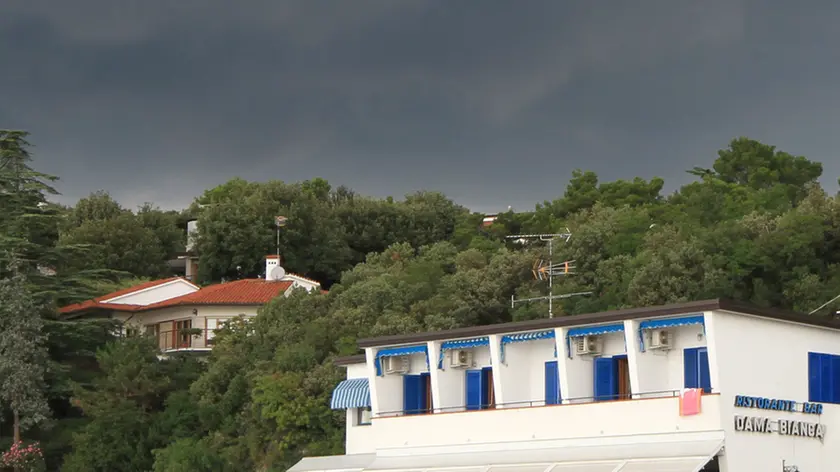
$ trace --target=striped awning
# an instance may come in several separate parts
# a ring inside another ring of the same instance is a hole
[[[555,329],[541,331],[520,333],[502,336],[500,344],[500,352],[501,362],[505,361],[505,344],[531,341],[545,339],[555,339]],[[554,354],[556,358],[557,354],[556,349],[556,345],[555,343]]]
[[[568,353],[568,357],[572,359],[571,342],[571,338],[588,336],[593,335],[599,335],[611,333],[624,332],[624,323],[616,323],[616,324],[593,326],[574,328],[568,330],[566,337],[566,345]]]
[[[367,378],[356,378],[345,380],[339,383],[337,387],[334,389],[331,401],[331,409],[337,409],[360,408],[366,408],[371,406],[369,383]]]
[[[705,316],[701,313],[700,313],[674,318],[646,320],[641,322],[639,326],[639,334],[640,348],[643,353],[645,351],[644,336],[643,332],[646,330],[650,330],[681,326],[696,325],[702,325],[705,333]]]
[[[378,350],[375,359],[375,366],[377,375],[382,375],[381,368],[381,359],[385,357],[391,357],[404,356],[423,353],[426,358],[427,368],[429,363],[429,358],[427,345],[423,344],[424,345],[407,346],[382,349]]]
[[[438,368],[441,369],[443,365],[445,351],[455,349],[464,349],[482,346],[489,346],[489,337],[484,337],[479,337],[475,338],[445,341],[441,345]]]

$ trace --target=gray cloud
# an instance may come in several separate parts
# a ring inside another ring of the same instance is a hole
[[[699,2],[657,0],[597,9],[587,2],[526,1],[520,2],[365,1],[250,1],[234,5],[220,0],[120,2],[81,0],[70,2],[12,1],[0,19],[0,57],[14,66],[0,76],[0,124],[32,130],[38,166],[60,175],[67,202],[103,187],[129,206],[150,200],[166,207],[183,206],[204,189],[232,178],[299,180],[320,176],[371,195],[400,195],[416,189],[438,189],[476,209],[490,211],[512,205],[521,208],[560,195],[573,168],[593,169],[604,179],[663,176],[671,189],[688,181],[685,168],[712,163],[716,151],[736,135],[747,135],[825,163],[826,184],[834,189],[840,163],[832,153],[840,106],[837,57],[839,7],[829,2],[809,2],[810,11],[786,2],[719,0]]]

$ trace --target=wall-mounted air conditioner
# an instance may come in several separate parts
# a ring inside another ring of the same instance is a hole
[[[601,339],[597,336],[591,335],[589,336],[582,336],[574,338],[575,351],[576,355],[582,356],[591,355],[598,355],[601,351]]]
[[[666,330],[655,330],[650,332],[651,336],[650,349],[659,350],[666,350],[671,348],[672,342],[671,333]]]
[[[450,357],[450,368],[467,368],[473,366],[473,351],[466,349],[462,349],[460,350],[452,350]]]
[[[410,360],[408,356],[395,356],[393,357],[386,357],[382,358],[382,369],[384,374],[387,375],[404,374],[409,372],[410,368]]]

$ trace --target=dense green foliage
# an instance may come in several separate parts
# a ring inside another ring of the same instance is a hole
[[[504,238],[510,234],[573,230],[571,241],[555,245],[555,260],[576,260],[576,274],[555,282],[554,294],[592,290],[593,295],[555,302],[555,313],[570,315],[601,310],[719,297],[808,312],[840,293],[840,199],[819,188],[822,165],[740,137],[719,153],[711,167],[689,170],[698,179],[665,196],[663,179],[600,182],[593,172],[576,171],[562,196],[526,212],[504,212],[491,227],[481,228],[481,218],[436,192],[416,193],[401,200],[367,198],[319,179],[299,183],[231,181],[207,191],[183,212],[164,212],[149,205],[129,212],[100,191],[68,208],[43,204],[50,179],[27,168],[12,175],[0,165],[0,219],[5,217],[0,248],[29,262],[63,251],[67,256],[50,259],[60,273],[46,278],[31,265],[33,294],[42,307],[52,366],[45,383],[55,425],[29,434],[52,450],[50,466],[70,471],[281,471],[305,455],[342,453],[344,416],[329,409],[329,395],[344,373],[331,364],[335,356],[357,353],[357,338],[544,317],[547,307],[538,303],[510,308],[510,298],[545,294],[545,284],[532,279],[533,262],[546,256],[544,245],[518,245]],[[275,251],[274,216],[289,217],[279,241],[286,268],[329,285],[329,294],[297,294],[270,302],[253,320],[232,322],[217,336],[217,344],[205,364],[186,358],[157,359],[154,343],[141,338],[109,341],[105,330],[97,336],[80,322],[58,322],[49,310],[61,301],[77,299],[83,290],[104,292],[135,277],[156,277],[168,274],[167,261],[184,248],[186,220],[198,218],[197,247],[202,283],[260,275],[264,256]],[[840,307],[837,302],[812,316],[826,316]],[[17,157],[26,148],[17,139]]]

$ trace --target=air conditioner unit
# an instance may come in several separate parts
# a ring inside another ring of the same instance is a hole
[[[386,357],[382,358],[382,370],[385,375],[404,374],[409,372],[410,368],[410,359],[406,356],[396,356],[392,357]]]
[[[671,335],[669,331],[665,330],[656,330],[651,332],[650,349],[656,349],[661,350],[670,349],[671,345]]]
[[[472,367],[473,363],[473,352],[470,350],[463,349],[461,350],[455,350],[451,351],[450,360],[450,368],[465,368]]]
[[[588,336],[575,337],[575,353],[578,355],[596,355],[601,352],[600,339],[598,336],[592,335]]]

